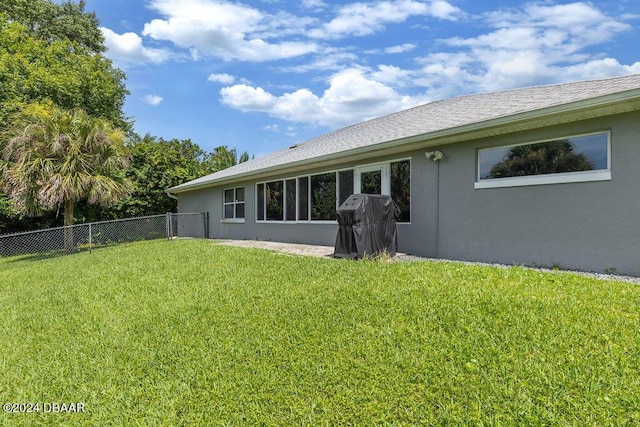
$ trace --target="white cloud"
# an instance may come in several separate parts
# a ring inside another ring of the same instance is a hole
[[[263,129],[271,132],[278,133],[280,130],[279,125],[275,124],[271,124],[271,125],[264,126]]]
[[[197,48],[193,47],[189,48],[189,54],[190,58],[194,61],[199,61],[200,59],[200,53]]]
[[[417,45],[410,43],[405,43],[405,44],[389,47],[384,49],[384,53],[389,54],[396,54],[408,52],[415,49]]]
[[[222,103],[231,107],[247,112],[255,111],[263,112],[275,117],[294,122],[313,122],[312,117],[318,116],[318,98],[307,89],[301,89],[291,93],[286,93],[279,97],[275,96],[259,87],[253,87],[242,84],[238,84],[230,87],[226,87],[220,90]]]
[[[470,38],[453,38],[440,41],[444,46],[448,46],[455,51],[434,53],[420,59],[424,66],[415,82],[435,92],[463,93],[498,90],[544,83],[552,83],[589,78],[597,78],[630,73],[639,68],[637,64],[627,66],[596,51],[596,46],[609,41],[619,34],[631,29],[627,23],[611,18],[595,7],[592,3],[578,2],[560,5],[534,2],[519,8],[505,9],[485,15],[486,23],[493,29],[489,32]]]
[[[143,102],[144,102],[152,106],[158,106],[163,100],[164,99],[160,96],[151,94],[146,94],[141,98]]]
[[[567,80],[575,80],[594,79],[609,76],[613,76],[640,73],[640,62],[636,62],[631,65],[623,65],[618,60],[611,58],[605,58],[565,67],[560,71],[565,74]]]
[[[323,0],[301,0],[301,4],[304,8],[311,9],[321,10],[327,7],[326,2],[325,4]]]
[[[360,36],[372,34],[383,29],[387,23],[402,23],[412,16],[432,16],[443,19],[455,19],[460,10],[443,0],[433,1],[428,3],[412,0],[391,0],[363,3],[355,3],[346,5],[340,8],[337,16],[326,24],[309,32],[310,37],[330,39],[340,38],[353,35]]]
[[[414,105],[409,97],[402,96],[392,88],[371,78],[364,69],[351,68],[342,71],[331,77],[328,87],[320,98],[306,88],[276,96],[259,87],[252,87],[245,85],[236,85],[224,88],[220,91],[222,103],[245,112],[261,112],[280,119],[295,122],[326,126],[333,128],[350,124],[387,114]]]
[[[444,48],[418,60],[419,68],[406,69],[390,64],[379,65],[375,68],[357,67],[358,58],[336,52],[326,58],[315,58],[320,70],[339,70],[327,80],[327,89],[322,93],[314,93],[308,89],[300,89],[277,95],[251,84],[237,84],[220,90],[222,104],[246,112],[260,112],[283,120],[336,128],[427,102],[465,93],[500,90],[537,84],[598,78],[640,72],[640,62],[626,65],[597,51],[598,46],[630,28],[626,23],[609,17],[589,3],[578,2],[559,6],[548,3],[530,3],[518,9],[501,10],[482,17],[489,30],[474,37],[440,40],[437,45]],[[378,11],[383,3],[387,6],[410,5],[414,1],[351,5],[349,10]],[[367,13],[362,12],[362,21],[356,20],[352,30],[336,28],[332,34],[356,34]],[[387,53],[409,51],[415,46],[409,43],[385,49]],[[311,72],[313,67],[300,65],[287,71]],[[387,22],[380,18],[377,23],[389,22],[393,14],[389,13]],[[436,7],[437,2],[431,2],[430,7]]]
[[[223,88],[220,91],[223,103],[237,109],[244,111],[271,111],[277,103],[277,98],[260,87],[256,88],[241,84]]]
[[[393,65],[379,65],[378,70],[371,73],[371,78],[378,82],[386,84],[392,87],[404,87],[412,85],[412,80],[416,74],[413,71],[405,70]]]
[[[117,62],[124,63],[140,64],[147,63],[154,63],[158,64],[166,61],[172,56],[168,51],[161,49],[148,48],[143,46],[141,37],[131,31],[120,35],[108,28],[102,27],[100,29],[105,39],[105,44],[108,50],[107,53],[108,57]]]
[[[215,74],[213,73],[208,76],[208,81],[213,82],[221,83],[222,84],[227,85],[235,83],[236,79],[234,76],[225,73],[219,74]]]
[[[463,15],[462,11],[458,8],[452,5],[446,1],[441,0],[431,1],[430,8],[430,14],[435,17],[442,19],[449,20],[457,20],[457,17]]]
[[[369,77],[364,71],[352,68],[343,71],[333,76],[330,82],[330,86],[324,93],[320,103],[323,114],[318,123],[330,126],[334,123],[346,124],[369,119],[400,110],[405,107],[408,98],[400,95],[392,88]]]
[[[607,40],[613,35],[631,28],[628,24],[617,21],[605,15],[592,4],[584,2],[576,2],[567,4],[557,5],[538,3],[529,3],[521,10],[503,10],[489,14],[489,18],[496,27],[512,28],[516,26],[529,26],[539,28],[555,28],[577,37],[587,42],[602,42]]]
[[[291,67],[281,68],[291,72],[300,73],[330,71],[334,72],[343,69],[358,60],[358,55],[347,52],[333,52],[329,49],[324,55],[320,56],[314,57],[312,61]]]
[[[228,60],[241,60],[257,62],[301,56],[318,51],[319,47],[316,43],[308,42],[281,40],[285,35],[301,33],[306,21],[293,19],[283,15],[268,15],[256,9],[240,4],[209,0],[152,0],[149,5],[167,18],[155,19],[144,25],[143,34],[157,40],[169,41],[183,49],[196,48],[200,54],[204,54]],[[273,37],[278,40],[270,41]]]

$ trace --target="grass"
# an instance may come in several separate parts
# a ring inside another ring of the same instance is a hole
[[[0,402],[83,402],[87,413],[0,414],[0,425],[361,425],[639,425],[640,419],[640,285],[592,279],[566,273],[542,273],[526,269],[473,266],[444,262],[389,263],[295,257],[267,251],[218,246],[204,240],[158,241],[129,244],[66,257],[37,261],[0,259]]]

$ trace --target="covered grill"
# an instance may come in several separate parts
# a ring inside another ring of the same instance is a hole
[[[355,194],[348,197],[339,207],[337,213],[337,219],[339,226],[335,244],[334,257],[343,258],[361,258],[366,255],[374,256],[386,251],[391,257],[397,253],[397,220],[400,214],[400,210],[390,196],[384,195],[362,194]]]

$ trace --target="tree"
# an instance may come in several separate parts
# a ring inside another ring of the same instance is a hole
[[[229,149],[227,145],[216,147],[212,153],[208,157],[206,161],[208,164],[208,168],[212,171],[217,171],[222,170],[228,168],[237,164],[237,153],[235,149]]]
[[[490,170],[489,178],[513,177],[579,171],[585,171],[594,169],[594,165],[585,154],[575,152],[573,144],[568,140],[558,140],[549,142],[517,146],[511,148],[500,162],[494,165]]]
[[[176,200],[169,197],[166,193],[166,189],[213,172],[212,163],[208,163],[209,155],[189,139],[184,140],[156,138],[148,134],[141,138],[136,136],[129,146],[131,153],[131,166],[126,175],[134,182],[134,191],[129,197],[121,201],[113,211],[113,216],[126,217],[157,214],[176,211],[177,207]]]
[[[249,154],[247,151],[245,151],[239,156],[238,161],[238,163],[242,163],[246,162],[250,159]]]
[[[106,58],[87,49],[75,42],[67,40],[45,40],[37,38],[20,23],[10,21],[6,16],[0,15],[0,123],[6,123],[14,114],[18,113],[30,103],[51,101],[55,104],[66,109],[82,108],[91,116],[102,117],[127,130],[130,126],[122,110],[127,92],[124,82],[125,77],[123,72],[112,67],[112,63]]]
[[[181,140],[175,139],[167,140],[146,134],[143,138],[133,135],[128,147],[131,152],[131,166],[126,175],[134,182],[134,190],[130,196],[120,202],[107,213],[114,217],[129,217],[160,214],[177,211],[177,201],[167,195],[166,190],[183,183],[212,173],[235,164],[235,149],[230,149],[226,146],[217,147],[212,153],[208,153],[188,139]]]
[[[65,227],[74,223],[74,206],[84,199],[90,204],[111,205],[131,192],[131,183],[124,173],[129,161],[124,144],[124,132],[113,127],[107,120],[90,116],[82,109],[66,110],[50,105],[33,104],[29,106],[16,122],[20,124],[20,129],[8,142],[2,153],[3,161],[0,165],[3,189],[12,201],[14,208],[27,215],[36,215],[63,207]],[[71,251],[73,243],[71,229],[65,232],[65,249]]]
[[[8,229],[12,229],[14,225],[18,222],[20,217],[20,213],[15,209],[8,198],[4,194],[0,193],[0,234],[4,234]]]
[[[74,42],[94,53],[101,53],[105,51],[104,38],[99,28],[99,21],[94,12],[85,12],[86,1],[81,0],[77,3],[70,1],[65,1],[60,4],[45,0],[3,0],[0,4],[0,13],[4,13],[13,21],[22,24],[35,37],[45,41],[65,40]]]
[[[16,127],[10,121],[33,102],[51,102],[65,109],[83,108],[89,115],[105,118],[118,127],[130,130],[131,124],[122,111],[127,91],[124,83],[125,77],[123,72],[113,67],[111,62],[102,55],[106,49],[95,13],[84,13],[85,1],[77,3],[68,1],[58,4],[45,0],[1,0],[0,5],[0,132]],[[51,226],[57,223],[55,216],[51,215],[36,219],[25,218],[22,214],[16,215],[16,210],[5,197],[3,204],[8,207],[0,210],[0,232],[30,229]],[[1,153],[6,140],[0,140]]]

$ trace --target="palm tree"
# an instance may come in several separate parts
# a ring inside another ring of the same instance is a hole
[[[109,205],[128,195],[132,189],[132,185],[123,172],[128,166],[129,160],[124,143],[124,133],[103,119],[91,117],[82,109],[66,110],[53,106],[36,105],[30,105],[16,121],[19,130],[10,135],[2,153],[3,162],[0,166],[2,188],[11,199],[15,207],[26,215],[36,215],[62,207],[64,211],[64,226],[73,225],[74,205],[84,199],[90,204]],[[73,248],[72,228],[65,229],[65,249],[70,252]]]
[[[581,153],[576,153],[574,145],[568,140],[559,140],[548,142],[517,146],[510,149],[501,161],[493,166],[490,172],[490,178],[512,177],[569,172],[593,170],[594,165],[587,156]]]

